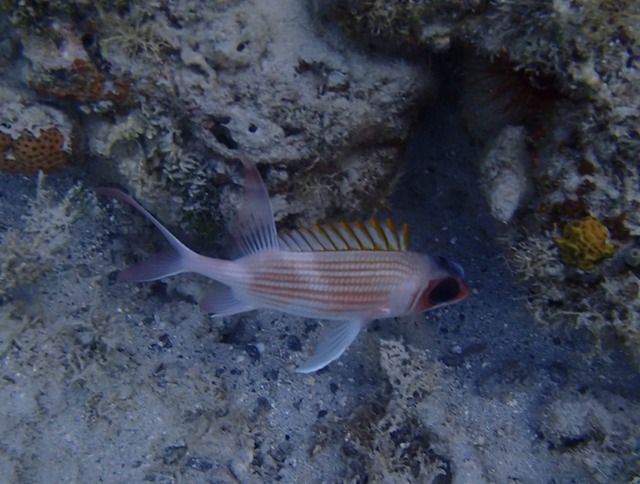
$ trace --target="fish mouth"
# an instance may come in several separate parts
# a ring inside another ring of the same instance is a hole
[[[449,304],[463,300],[469,295],[469,287],[463,280],[453,277],[445,277],[431,282],[426,291],[428,304],[432,307],[439,306],[445,304]]]

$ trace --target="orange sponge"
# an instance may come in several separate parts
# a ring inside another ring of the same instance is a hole
[[[41,131],[37,137],[27,131],[15,140],[5,133],[0,133],[0,171],[27,173],[33,173],[40,170],[49,171],[64,166],[69,160],[68,153],[64,151],[64,137],[58,128],[52,127]]]

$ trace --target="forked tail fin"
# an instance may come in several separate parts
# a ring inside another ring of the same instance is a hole
[[[114,188],[100,187],[95,190],[98,195],[109,196],[132,206],[159,229],[169,243],[171,247],[159,253],[124,270],[118,274],[118,280],[133,282],[153,281],[164,277],[186,272],[201,272],[202,261],[203,257],[191,250],[179,240],[150,213],[130,196],[119,190]]]

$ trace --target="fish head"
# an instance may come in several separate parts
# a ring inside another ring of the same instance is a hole
[[[423,278],[416,296],[413,311],[419,312],[455,303],[465,299],[469,294],[469,288],[464,279],[464,271],[460,265],[444,257],[440,256],[433,257],[429,256],[423,256]]]

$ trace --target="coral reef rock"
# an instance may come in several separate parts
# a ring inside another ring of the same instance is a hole
[[[435,89],[427,63],[385,56],[355,47],[326,17],[324,8],[291,0],[208,2],[185,0],[158,2],[152,0],[115,4],[100,0],[94,4],[72,1],[48,6],[39,2],[1,6],[5,17],[0,21],[10,32],[5,59],[18,77],[15,81],[38,95],[43,102],[60,104],[79,115],[89,168],[113,182],[123,185],[168,223],[182,223],[205,234],[228,222],[235,210],[241,178],[239,159],[246,156],[260,165],[272,196],[276,217],[293,225],[330,218],[338,213],[346,218],[369,214],[384,203],[394,184],[411,123]],[[0,148],[6,153],[10,149],[5,142]]]
[[[540,251],[512,250],[515,271],[533,285],[529,304],[539,322],[546,325],[585,326],[601,341],[612,331],[627,345],[635,359],[640,363],[640,333],[638,305],[629,306],[630,296],[637,298],[638,280],[619,257],[604,258],[597,266],[597,275],[562,264],[561,252],[553,246],[564,226],[589,215],[602,222],[610,234],[618,254],[632,249],[630,239],[640,236],[640,194],[638,114],[640,103],[640,66],[634,54],[640,47],[640,4],[636,1],[559,0],[551,2],[525,1],[426,0],[417,2],[349,1],[324,1],[330,17],[351,37],[386,50],[421,56],[446,51],[446,62],[451,71],[451,92],[457,94],[468,129],[490,155],[502,149],[502,157],[483,158],[481,182],[488,195],[494,216],[503,222],[502,235],[510,248],[552,248],[542,255],[553,271],[529,270],[540,265],[533,257]],[[529,160],[523,171],[517,156],[526,150]],[[508,136],[517,130],[508,126],[523,126],[519,140]],[[527,204],[520,201],[524,179],[527,187]],[[592,262],[574,261],[584,268],[590,269]],[[604,244],[603,257],[612,251]]]
[[[527,158],[526,148],[525,129],[521,127],[506,126],[490,146],[487,153],[481,161],[480,167],[482,180],[493,216],[498,220],[505,223],[509,222],[520,203],[527,185],[525,174],[525,165]]]
[[[119,114],[110,133],[102,119],[92,115],[86,125],[89,148],[95,156],[109,156],[123,184],[169,222],[178,220],[178,211],[193,214],[210,213],[212,204],[226,221],[234,211],[240,172],[236,160],[245,155],[263,166],[267,185],[274,196],[274,209],[279,220],[288,217],[306,222],[327,218],[338,213],[347,217],[370,211],[381,204],[393,186],[411,122],[432,89],[431,78],[424,65],[356,50],[336,31],[311,14],[303,3],[287,0],[225,2],[213,7],[186,0],[162,6],[131,6],[126,16],[105,8],[95,42],[113,77],[131,79],[131,96],[139,107]],[[166,204],[167,190],[175,203]]]
[[[40,104],[24,92],[0,84],[0,103],[3,107],[0,126],[0,171],[31,173],[41,170],[46,171],[62,167],[68,164],[74,154],[74,125],[68,116],[58,109]]]

